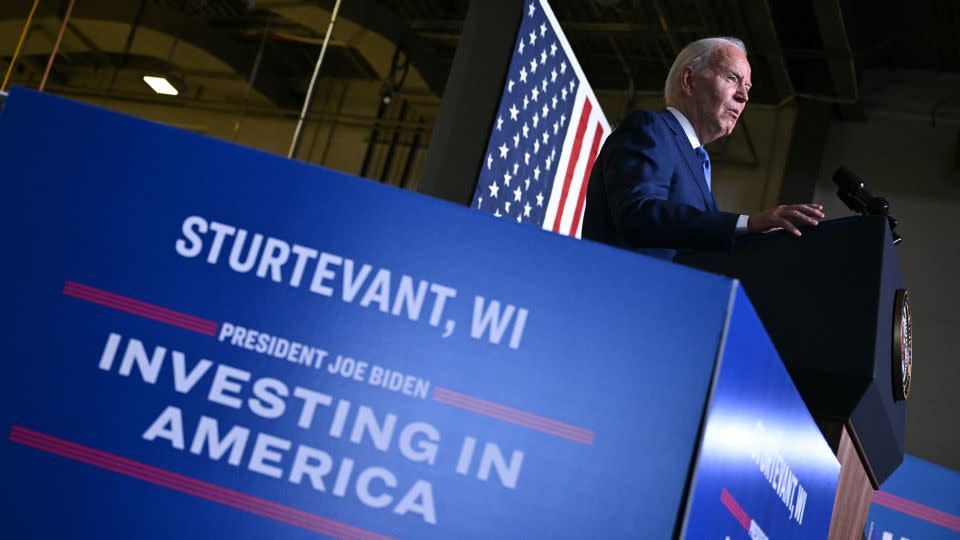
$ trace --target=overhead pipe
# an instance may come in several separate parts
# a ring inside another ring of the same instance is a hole
[[[380,182],[387,183],[389,179],[389,171],[393,163],[394,158],[400,135],[400,131],[394,131],[380,175]],[[404,100],[401,105],[398,121],[402,122],[405,121],[407,110],[407,102]]]
[[[331,38],[339,9],[341,4],[341,0],[337,0],[332,11],[330,22],[314,69],[308,89],[291,142],[287,156],[289,158],[293,158],[298,148],[304,122],[310,106],[315,88],[316,83],[323,60]]]
[[[61,45],[63,36],[70,18],[75,1],[76,0],[70,0],[67,8],[51,53],[38,89],[43,92],[57,54]]]
[[[35,0],[23,28],[9,66],[2,83],[0,86],[0,91],[6,91],[13,69],[17,62],[23,44],[26,38],[36,10],[40,0]]]
[[[242,102],[242,108],[239,116],[235,122],[231,140],[235,142],[242,123],[246,115],[246,111],[250,97],[252,93],[259,70],[263,55],[270,32],[273,17],[269,17],[267,21],[251,71],[247,84]]]

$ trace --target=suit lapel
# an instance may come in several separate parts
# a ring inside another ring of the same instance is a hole
[[[707,185],[702,166],[699,161],[690,143],[689,139],[677,120],[670,111],[664,111],[659,114],[673,134],[677,150],[684,160],[692,177],[697,185],[704,200],[705,206],[708,211],[717,211],[718,209],[715,199]]]

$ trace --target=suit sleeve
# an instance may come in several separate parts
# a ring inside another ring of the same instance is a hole
[[[733,245],[738,214],[718,211],[705,211],[689,204],[670,200],[671,185],[678,166],[686,167],[685,163],[676,164],[676,147],[671,135],[654,115],[644,115],[615,131],[611,136],[610,147],[603,157],[603,179],[610,214],[617,229],[632,248],[648,248],[728,249]]]

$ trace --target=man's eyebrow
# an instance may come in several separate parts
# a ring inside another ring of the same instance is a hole
[[[740,72],[735,69],[729,69],[729,73],[733,75],[742,83],[747,87],[750,88],[752,87],[752,83],[749,81],[745,81],[744,76]]]

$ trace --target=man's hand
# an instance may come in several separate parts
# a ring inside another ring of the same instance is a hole
[[[822,205],[816,204],[800,204],[798,205],[781,205],[749,216],[747,226],[747,233],[766,233],[783,229],[797,236],[802,236],[797,226],[816,226],[820,220],[826,216],[822,211]]]

